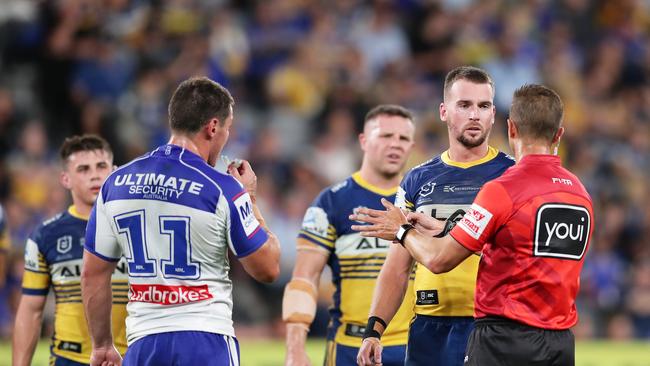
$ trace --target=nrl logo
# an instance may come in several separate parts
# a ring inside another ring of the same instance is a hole
[[[419,193],[421,197],[426,197],[432,193],[433,192],[436,185],[436,183],[434,182],[428,182],[421,187]]]
[[[72,236],[68,235],[67,235],[57,239],[57,245],[56,249],[60,254],[64,254],[70,251],[72,247]]]

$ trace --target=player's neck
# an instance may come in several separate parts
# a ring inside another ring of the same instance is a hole
[[[458,143],[450,143],[450,147],[448,151],[448,155],[451,160],[455,162],[460,162],[464,163],[479,160],[485,157],[488,153],[488,146],[487,142],[480,145],[476,147],[470,148],[465,147],[461,143],[457,142]]]
[[[375,187],[387,190],[393,189],[398,186],[401,180],[401,175],[398,174],[394,176],[389,178],[377,172],[370,168],[363,164],[359,172],[359,176],[366,182],[370,184]]]
[[[525,155],[541,154],[546,155],[557,154],[558,151],[552,152],[552,147],[547,144],[536,142],[525,141],[521,140],[517,140],[514,144],[513,148],[513,152],[515,156],[515,159],[518,163]]]
[[[199,145],[191,138],[187,136],[178,134],[172,134],[168,144],[172,144],[183,148],[196,154],[200,156],[207,161],[208,155],[207,151],[203,152]]]
[[[71,210],[73,215],[81,218],[85,218],[87,219],[90,215],[92,209],[92,205],[88,205],[82,202],[78,202],[81,200],[75,200],[73,197],[73,203],[69,210]]]

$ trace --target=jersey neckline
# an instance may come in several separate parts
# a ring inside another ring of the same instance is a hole
[[[442,162],[447,165],[464,169],[470,168],[487,162],[496,158],[499,152],[497,149],[490,146],[488,146],[488,151],[486,155],[482,158],[473,161],[467,162],[458,162],[451,159],[449,155],[449,150],[444,151],[440,156]]]
[[[371,184],[361,177],[360,171],[356,171],[358,172],[353,173],[351,177],[352,177],[353,181],[363,188],[374,193],[384,196],[390,196],[396,194],[398,186],[388,189],[381,188]]]

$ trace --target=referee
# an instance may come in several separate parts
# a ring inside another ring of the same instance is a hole
[[[594,227],[591,197],[577,177],[561,166],[561,159],[554,154],[565,129],[561,126],[563,106],[559,96],[546,86],[532,84],[524,86],[515,91],[508,121],[508,135],[517,163],[500,177],[484,185],[468,212],[448,236],[439,239],[432,236],[440,231],[441,224],[425,217],[404,214],[385,200],[387,211],[361,210],[350,218],[370,224],[352,226],[363,235],[395,240],[407,248],[414,258],[435,273],[447,272],[473,253],[482,252],[477,279],[475,303],[475,328],[470,336],[465,358],[466,366],[485,365],[574,365],[575,341],[570,328],[578,322],[575,299],[579,289],[579,276]]]

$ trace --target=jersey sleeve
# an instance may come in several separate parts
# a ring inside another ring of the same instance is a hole
[[[104,203],[103,194],[100,193],[91,212],[86,229],[84,248],[98,257],[107,261],[118,262],[122,255],[122,251],[108,216],[107,217],[106,208]]]
[[[335,241],[337,237],[336,228],[334,224],[334,220],[331,214],[333,206],[332,203],[331,190],[324,191],[315,199],[307,210],[303,219],[301,228],[298,234],[298,238],[304,239],[303,243],[314,246],[316,248],[325,250],[328,252],[333,252],[335,247]]]
[[[512,200],[505,190],[502,185],[496,182],[488,182],[483,187],[467,212],[450,233],[453,238],[469,250],[476,252],[481,251],[484,244],[490,240],[510,215],[512,211]]]
[[[50,284],[50,275],[47,263],[45,257],[40,248],[38,243],[41,239],[40,230],[38,228],[26,242],[24,258],[24,271],[22,283],[22,290],[23,294],[32,295],[43,296],[47,295]]]
[[[232,177],[233,184],[236,188],[230,192],[224,189],[224,198],[227,203],[228,220],[227,237],[228,244],[232,251],[238,258],[242,258],[254,252],[262,246],[268,239],[266,231],[262,228],[253,211],[253,204],[249,193],[239,184]]]
[[[408,210],[409,211],[414,211],[414,204],[413,191],[411,188],[411,181],[413,180],[412,173],[408,173],[402,180],[396,194],[394,205],[399,208]]]

